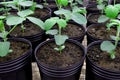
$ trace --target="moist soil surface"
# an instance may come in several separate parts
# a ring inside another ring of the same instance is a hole
[[[38,26],[30,22],[25,22],[24,25],[25,29],[23,33],[23,30],[22,32],[21,25],[18,25],[10,34],[11,36],[18,37],[29,36],[38,34],[42,32],[43,30]]]
[[[112,71],[120,71],[120,53],[119,55],[120,50],[120,46],[117,47],[115,51],[116,52],[115,56],[116,54],[116,58],[112,60],[109,55],[109,53],[101,51],[100,49],[100,45],[96,45],[91,47],[90,48],[87,53],[87,55],[92,62],[101,67]]]
[[[94,38],[98,39],[107,40],[111,40],[110,35],[114,35],[115,37],[116,33],[116,29],[115,28],[111,28],[110,31],[107,31],[106,26],[102,25],[100,26],[95,26],[89,27],[88,31],[87,31],[89,34],[90,35]]]
[[[43,19],[50,14],[49,10],[45,8],[46,9],[42,8],[44,9],[36,9],[34,14],[31,16],[37,17],[35,18]]]
[[[82,28],[82,26],[79,26],[71,23],[67,23],[69,24],[63,29],[62,30],[62,34],[67,35],[71,38],[74,37],[79,37],[84,34],[84,32]],[[58,29],[58,27],[56,26],[54,26],[54,29]]]
[[[8,61],[13,60],[23,55],[27,52],[28,52],[29,48],[30,50],[30,45],[29,45],[26,43],[21,42],[17,41],[10,41],[10,49],[14,51],[13,52],[6,54],[8,55],[4,57],[0,57],[0,63],[3,62],[4,62]]]
[[[80,47],[72,43],[66,42],[65,44],[65,48],[61,53],[53,49],[57,47],[54,42],[51,43],[49,43],[43,46],[37,51],[37,55],[38,59],[41,63],[41,64],[45,65],[43,64],[50,66],[50,67],[61,68],[67,68],[79,62],[80,62],[81,59],[83,55],[83,52]]]

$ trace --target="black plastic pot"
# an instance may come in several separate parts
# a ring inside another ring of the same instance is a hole
[[[32,50],[32,46],[30,42],[31,41],[25,40],[27,39],[18,38],[14,38],[12,39],[8,39],[14,41],[18,41],[26,43],[30,45],[30,50],[28,52],[17,58],[16,59],[1,63],[0,64],[0,80],[32,80],[32,73],[31,62]]]
[[[88,32],[89,28],[94,27],[98,27],[98,30],[100,26],[105,26],[105,24],[99,23],[97,24],[93,24],[87,27],[87,32],[86,30],[87,38],[87,44],[91,44],[90,43],[95,41],[102,40],[94,37]]]
[[[81,25],[74,22],[75,21],[71,21],[67,23],[70,24],[68,23],[73,24],[82,28],[83,32],[83,34],[75,37],[70,37],[68,38],[76,40],[81,43],[82,43],[83,40],[86,33],[85,28],[85,27]],[[48,38],[51,38],[49,39],[53,38],[53,35],[48,35]]]
[[[86,60],[86,80],[120,80],[120,71],[116,71],[110,70],[100,67],[93,62],[92,63],[92,59],[91,61],[90,59],[87,55]],[[91,47],[95,45],[100,45],[102,41],[96,41],[94,42],[89,45],[88,44],[87,53]]]
[[[73,40],[68,40],[66,41],[74,44],[81,48],[83,51],[83,56],[81,60],[82,61],[80,61],[72,66],[67,68],[62,69],[62,68],[57,69],[59,68],[48,67],[50,66],[44,64],[44,65],[39,62],[39,61],[36,55],[37,55],[37,51],[40,50],[40,49],[42,46],[51,42],[54,42],[54,40],[50,40],[46,41],[38,45],[35,51],[35,57],[41,74],[41,80],[79,80],[79,77],[81,72],[81,68],[83,64],[85,57],[85,51],[83,46],[79,43]]]
[[[99,13],[90,13],[92,14],[88,14],[87,19],[88,20],[87,25],[88,26],[92,24],[98,24],[98,22],[90,20],[95,18],[92,17],[97,16],[99,17],[101,14]],[[97,18],[96,18],[97,20],[99,19]]]

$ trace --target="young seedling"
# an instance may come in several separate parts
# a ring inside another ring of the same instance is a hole
[[[104,11],[105,15],[101,15],[98,20],[99,23],[105,22],[109,20],[109,19],[113,19],[117,18],[118,15],[120,11],[120,4],[117,4],[113,5],[107,5],[104,9]]]
[[[59,10],[64,6],[67,6],[68,4],[68,0],[55,0],[57,6]]]
[[[46,30],[46,34],[54,35],[54,37],[56,45],[58,45],[58,47],[57,48],[53,48],[56,50],[60,52],[60,54],[65,47],[64,42],[65,44],[66,39],[68,39],[68,36],[66,35],[62,35],[61,30],[61,29],[65,28],[67,24],[66,20],[62,19],[61,19],[58,17],[53,17],[51,18],[46,20],[44,24],[44,30]],[[56,29],[51,29],[56,23],[58,26],[58,30]]]
[[[41,28],[43,29],[43,21],[37,18],[29,16],[35,12],[31,11],[33,10],[27,9],[26,10],[20,11],[16,14],[18,14],[18,16],[11,15],[7,16],[7,17],[6,21],[7,25],[11,26],[17,24],[15,23],[20,24],[21,24],[21,27],[24,34],[25,25],[24,27],[23,23],[24,21],[28,20],[37,25]],[[14,26],[14,28],[15,28],[15,27]]]
[[[116,40],[115,41],[114,45],[111,41],[103,41],[100,47],[102,51],[105,51],[109,53],[111,58],[111,59],[115,59],[115,53],[116,55],[115,50],[116,49],[119,39],[120,41],[120,36],[119,38],[120,34],[120,21],[116,19],[113,19],[109,21],[111,22],[107,24],[107,30],[111,31],[110,30],[111,27],[116,27],[117,29],[116,36],[110,35],[112,36],[110,36],[112,40]]]

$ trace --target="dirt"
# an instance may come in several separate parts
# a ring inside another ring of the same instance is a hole
[[[74,64],[78,63],[81,59],[83,55],[83,52],[80,47],[72,43],[66,42],[65,45],[66,46],[64,50],[63,49],[62,53],[60,53],[57,51],[53,49],[57,47],[54,42],[51,43],[47,44],[43,46],[37,51],[37,55],[38,59],[41,63],[42,64],[44,65],[45,64],[51,67],[62,68],[67,68],[73,65]]]
[[[45,8],[41,9],[36,9],[34,14],[31,16],[37,17],[35,18],[43,19],[50,14],[49,10]]]
[[[107,27],[102,25],[100,26],[95,26],[89,27],[88,31],[87,31],[89,34],[90,35],[94,38],[98,39],[107,40],[105,39],[110,40],[111,40],[110,35],[114,35],[115,37],[116,33],[116,30],[117,32],[116,28],[111,28],[111,30],[109,31],[105,28]]]
[[[10,45],[10,49],[14,50],[13,51],[12,53],[8,53],[7,56],[3,57],[0,57],[0,63],[3,62],[4,62],[8,61],[13,60],[23,55],[27,52],[28,52],[28,51],[30,48],[31,47],[27,44],[22,42],[14,41],[9,41],[11,42]]]
[[[49,2],[48,5],[44,5],[47,7],[52,8],[57,8],[57,6],[55,2]]]
[[[98,23],[98,19],[100,16],[100,14],[92,14],[88,17],[88,21],[94,23]]]
[[[22,32],[21,25],[19,25],[9,34],[12,36],[17,37],[21,36],[19,37],[23,36],[21,37],[25,36],[29,36],[37,34],[43,31],[42,30],[39,26],[38,26],[30,22],[25,22],[24,25],[25,29],[26,28],[23,33],[23,30]]]
[[[72,37],[78,37],[84,34],[84,32],[82,26],[79,26],[71,23],[67,23],[69,24],[63,29],[62,30],[62,34],[67,35],[71,38]],[[54,29],[55,27],[55,29],[59,27],[55,26]]]
[[[93,46],[88,50],[87,55],[90,59],[92,62],[101,67],[112,71],[120,71],[120,53],[119,55],[120,50],[120,46],[117,47],[115,51],[116,52],[115,56],[116,54],[116,58],[112,60],[109,55],[109,53],[101,51],[100,49],[100,45],[96,45],[94,46]]]

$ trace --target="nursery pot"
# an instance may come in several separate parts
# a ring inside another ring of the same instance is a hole
[[[86,33],[85,28],[85,27],[81,25],[74,22],[75,21],[71,21],[69,22],[68,23],[68,24],[66,28],[62,29],[62,33],[69,36],[70,39],[72,39],[76,40],[81,43],[82,43],[83,40]],[[51,39],[51,38],[55,37],[52,35],[48,35],[47,37]],[[53,28],[54,28],[54,27],[53,26]],[[56,30],[56,27],[55,28]]]
[[[93,24],[87,27],[87,32],[86,30],[87,38],[87,42],[88,40],[87,44],[89,44],[94,41],[103,40],[111,40],[110,35],[116,35],[116,28],[112,27],[111,26],[111,31],[107,31],[107,29],[106,24],[102,23],[97,23],[99,24]]]
[[[91,50],[92,50],[93,46],[98,45],[99,45],[103,42],[100,40],[98,41],[96,41],[94,42],[89,45],[88,46],[87,50],[86,65],[86,80],[91,80],[89,79],[94,80],[120,80],[120,71],[119,70],[115,70],[109,69],[106,67],[107,68],[103,67],[102,67],[96,64],[100,64],[101,63],[97,63],[97,60],[95,57],[93,56],[95,55],[98,57],[98,58],[102,57],[95,54],[100,51],[96,51],[96,53],[95,50],[94,50],[90,53],[94,52],[95,53],[94,54],[90,54],[88,56],[88,51]],[[108,66],[110,65],[111,66],[112,59],[111,62],[110,60],[109,58],[108,62],[109,60],[110,62],[107,63],[110,64]],[[94,58],[91,59],[90,55],[93,57],[95,58],[93,59]],[[107,64],[103,62],[104,64],[101,65]],[[101,59],[97,59],[100,60],[102,60],[102,58]],[[111,67],[114,68],[114,67],[115,66]],[[119,43],[118,45],[120,45]],[[101,53],[98,53],[99,54]],[[106,61],[107,62],[107,59]]]
[[[18,57],[14,58],[14,57],[19,53],[15,53],[14,52],[13,57],[11,59],[10,55],[13,53],[9,53],[7,56],[3,57],[1,57],[0,61],[0,80],[32,80],[32,73],[31,62],[32,50],[32,46],[30,42],[31,41],[25,40],[27,39],[17,38],[13,38],[8,40],[11,42],[12,40],[12,42],[16,42],[18,45],[19,43],[20,42],[28,45],[29,49],[26,51],[22,53],[20,53],[22,54],[18,56],[20,57]],[[22,47],[19,47],[18,48],[20,52],[22,48],[23,46],[24,48],[23,44]],[[1,61],[3,58],[7,59],[5,61]],[[17,52],[16,50],[15,52]],[[12,46],[12,43],[11,44]]]
[[[53,38],[52,40],[50,40],[43,42],[37,46],[37,48],[35,50],[35,56],[40,72],[41,76],[41,80],[79,80],[79,75],[80,77],[81,70],[85,57],[85,50],[83,46],[79,43],[73,40],[70,40],[70,39],[65,42],[74,44],[73,46],[75,45],[79,47],[79,49],[83,50],[82,51],[81,55],[82,53],[82,55],[81,59],[76,63],[71,65],[72,66],[63,67],[65,68],[61,67],[60,69],[60,66],[51,66],[47,64],[43,64],[42,61],[40,61],[38,57],[41,56],[43,55],[39,53],[37,52],[42,50],[41,49],[44,45],[48,44],[49,46],[49,43],[54,43],[54,42]],[[61,62],[59,63],[63,65],[63,63]],[[58,61],[54,62],[55,63]],[[68,52],[67,54],[69,54]],[[39,54],[39,56],[37,55]],[[62,53],[61,54],[62,56]]]

